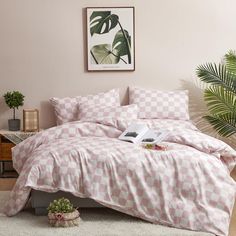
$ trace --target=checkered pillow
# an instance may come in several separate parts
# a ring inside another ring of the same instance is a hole
[[[189,120],[188,101],[188,90],[165,91],[153,90],[134,87],[130,87],[129,90],[129,104],[137,104],[139,108],[139,113],[138,117],[141,118],[154,119],[152,118],[165,119],[170,119]]]
[[[104,106],[120,106],[120,104],[119,89],[113,89],[105,93],[101,93],[94,95],[89,95],[84,97],[80,96],[75,97],[73,98],[69,97],[63,98],[51,98],[50,101],[54,109],[57,121],[57,125],[61,125],[61,124],[73,121],[78,120],[78,104],[81,102],[87,102],[90,104],[94,104]]]
[[[87,102],[84,102],[79,104],[79,120],[84,121],[97,121],[102,120],[108,118],[113,118],[129,120],[133,119],[137,119],[138,113],[138,106],[135,104],[124,106],[120,106],[116,107],[112,106],[102,106],[92,105]]]
[[[57,125],[61,125],[61,124],[76,120],[77,119],[78,107],[77,109],[78,99],[81,97],[76,97],[72,98],[70,97],[60,98],[56,98],[54,97],[50,99],[50,102],[54,108],[54,110],[56,117]]]

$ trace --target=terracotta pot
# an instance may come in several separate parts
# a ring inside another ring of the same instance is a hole
[[[50,225],[54,227],[67,227],[78,226],[79,224],[80,216],[80,212],[79,214],[78,210],[74,210],[73,212],[69,213],[48,213],[48,217]]]

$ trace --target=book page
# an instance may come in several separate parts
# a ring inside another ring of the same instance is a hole
[[[157,138],[157,136],[154,130],[149,129],[141,138],[140,142],[145,143],[155,143]]]
[[[163,130],[155,131],[150,129],[150,130],[147,131],[144,135],[141,140],[141,142],[145,144],[146,143],[151,143],[149,144],[157,143],[161,142],[164,138],[166,138],[168,134],[168,131]]]
[[[138,143],[141,139],[144,134],[148,131],[148,127],[146,125],[142,124],[133,124],[127,128],[119,137],[120,140],[129,141],[129,142]]]

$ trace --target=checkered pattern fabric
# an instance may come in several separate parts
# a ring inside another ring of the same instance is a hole
[[[54,108],[55,115],[56,117],[57,125],[61,125],[61,124],[76,120],[78,111],[77,104],[78,103],[77,100],[81,97],[77,97],[71,98],[72,97],[59,98],[55,98],[55,97],[50,99],[50,102]]]
[[[82,102],[84,103],[79,103],[79,120],[84,121],[94,121],[106,119],[106,118],[111,117],[119,119],[123,119],[132,120],[137,119],[138,112],[138,108],[136,104],[132,104],[132,105],[113,107],[115,106],[97,106],[91,105],[87,102]]]
[[[90,122],[72,122],[43,131],[25,140],[13,148],[13,160],[14,166],[20,174],[7,202],[5,208],[5,213],[10,216],[17,214],[24,206],[29,196],[31,188],[49,192],[54,192],[60,190],[70,192],[77,196],[91,198],[110,208],[153,222],[175,227],[208,232],[221,236],[228,234],[229,223],[235,199],[236,185],[230,176],[225,164],[233,160],[235,165],[236,154],[234,150],[224,143],[201,133],[197,130],[183,129],[176,129],[169,123],[167,129],[172,131],[169,137],[163,144],[167,146],[167,151],[147,150],[138,145],[118,140],[117,138],[129,122],[115,121],[113,126],[110,118],[109,126]],[[225,156],[224,162],[220,161],[222,156]]]
[[[116,106],[120,106],[120,104],[119,89],[113,89],[105,93],[101,93],[94,95],[89,95],[84,97],[80,96],[75,97],[71,98],[72,97],[58,98],[51,98],[50,101],[52,105],[54,108],[55,113],[57,122],[57,126],[68,122],[74,121],[78,119],[78,103],[83,102],[87,102],[90,104],[99,105]]]
[[[188,101],[188,90],[172,91],[163,91],[146,89],[133,87],[129,87],[129,104],[137,104],[139,107],[139,118],[154,119],[152,118],[165,119],[170,119],[189,120]]]

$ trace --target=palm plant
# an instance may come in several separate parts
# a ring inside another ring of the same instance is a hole
[[[205,115],[204,117],[222,137],[229,137],[236,133],[236,52],[231,50],[224,57],[224,62],[218,65],[214,63],[209,63],[201,65],[197,68],[197,75],[200,80],[208,84],[208,87],[204,91],[204,99],[206,102],[209,114]]]

